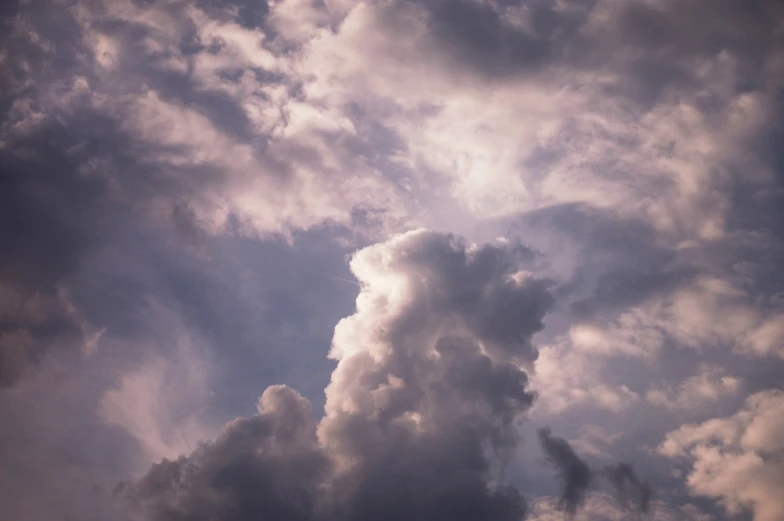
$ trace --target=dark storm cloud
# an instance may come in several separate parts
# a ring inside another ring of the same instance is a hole
[[[84,176],[80,171],[80,161],[65,151],[70,140],[59,128],[49,128],[33,136],[13,140],[0,150],[0,252],[0,295],[0,385],[12,385],[49,347],[84,343],[87,339],[86,326],[69,301],[64,285],[77,269],[83,256],[100,234],[98,200],[104,189],[101,181]]]
[[[575,514],[584,501],[589,488],[594,480],[594,473],[590,468],[574,451],[566,440],[552,436],[550,428],[542,428],[537,431],[541,447],[547,457],[547,461],[556,468],[562,486],[561,495],[561,508],[571,515]]]
[[[98,315],[86,316],[71,296],[83,293],[74,283],[88,260],[110,244],[123,249],[122,241],[129,240],[134,220],[152,222],[151,211],[156,199],[176,194],[183,186],[165,177],[159,167],[141,158],[157,147],[141,146],[120,129],[115,121],[88,108],[77,107],[61,118],[46,120],[30,130],[14,132],[11,119],[4,120],[0,158],[0,251],[0,281],[2,313],[0,321],[0,372],[2,385],[11,385],[31,366],[36,365],[48,350],[58,346],[69,349],[84,347],[105,322]],[[182,204],[161,219],[163,227],[193,245],[200,233],[186,204]],[[122,301],[140,306],[156,289],[147,294],[125,291]],[[112,319],[120,319],[128,309],[115,308]],[[111,288],[101,288],[102,294],[110,300]],[[145,281],[127,281],[132,285],[144,285]]]
[[[536,279],[517,276],[527,254],[519,246],[470,248],[456,237],[426,232],[413,232],[360,251],[352,261],[352,269],[362,285],[356,314],[342,321],[335,333],[332,356],[339,361],[327,391],[326,415],[317,426],[305,399],[283,385],[268,389],[261,398],[258,415],[229,423],[221,437],[186,457],[154,466],[141,481],[126,486],[123,492],[153,520],[188,519],[228,520],[249,517],[328,520],[467,520],[520,521],[527,507],[519,491],[497,480],[519,442],[516,426],[533,401],[526,373],[509,359],[528,363],[536,357],[529,338],[538,331],[551,300]],[[488,336],[482,306],[496,307],[511,302],[506,321],[494,323],[508,334]]]

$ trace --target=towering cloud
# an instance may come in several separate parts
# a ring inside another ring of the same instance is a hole
[[[537,357],[530,338],[539,330],[552,300],[541,281],[522,269],[532,254],[518,245],[473,247],[450,235],[419,231],[404,234],[358,252],[350,266],[362,285],[355,314],[338,323],[330,356],[339,362],[327,390],[326,416],[316,425],[308,401],[286,386],[269,387],[260,400],[257,415],[232,421],[216,441],[208,443],[189,456],[155,465],[141,481],[127,486],[126,493],[137,501],[154,521],[176,518],[226,520],[258,516],[271,519],[423,520],[480,519],[506,521],[523,519],[527,504],[516,488],[503,484],[503,470],[519,441],[516,425],[533,401],[525,370]]]

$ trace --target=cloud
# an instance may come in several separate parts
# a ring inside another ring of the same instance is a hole
[[[153,305],[149,313],[154,315],[161,331],[157,342],[170,345],[150,350],[145,359],[139,366],[123,375],[115,386],[105,391],[99,405],[98,413],[104,424],[121,429],[134,438],[141,448],[140,463],[141,469],[145,471],[150,462],[159,461],[164,458],[175,459],[179,456],[193,451],[199,443],[213,435],[212,429],[206,424],[205,409],[210,397],[212,384],[211,364],[207,352],[173,313],[159,305]],[[145,348],[135,343],[125,342],[125,347],[141,351]]]
[[[285,37],[296,39],[287,14],[294,8],[289,1],[270,6],[261,28],[245,24],[230,5],[183,5],[177,1],[141,5],[127,0],[94,4],[76,3],[69,13],[80,27],[88,56],[84,67],[94,90],[87,107],[118,122],[122,132],[134,138],[144,161],[166,171],[145,181],[165,189],[154,193],[142,184],[145,194],[164,208],[186,199],[204,229],[217,234],[235,222],[248,234],[284,234],[328,223],[366,225],[369,231],[408,222],[406,194],[366,158],[364,138],[349,117],[337,107],[324,106],[297,94],[301,80],[296,57]],[[355,211],[369,218],[363,223],[356,220]],[[122,170],[115,175],[120,182],[128,182]],[[314,23],[323,18],[311,7]]]
[[[542,428],[537,431],[540,444],[547,457],[547,461],[556,468],[562,485],[561,502],[561,507],[572,517],[584,501],[589,488],[593,482],[594,476],[593,472],[587,464],[577,456],[567,441],[561,438],[553,437],[550,428]]]
[[[629,512],[618,504],[610,495],[600,492],[594,492],[587,495],[583,508],[573,517],[573,521],[627,521],[629,517]],[[691,504],[684,505],[679,508],[666,505],[658,500],[647,518],[651,521],[717,521],[716,517],[706,513],[699,508]],[[563,514],[558,505],[558,501],[554,498],[545,497],[537,499],[532,505],[531,513],[528,519],[532,521],[562,521]]]
[[[151,519],[167,519],[172,515],[209,519],[232,519],[236,516],[281,515],[294,519],[452,519],[463,516],[503,520],[521,519],[527,507],[519,492],[502,481],[503,469],[520,441],[516,426],[534,399],[524,367],[529,367],[537,355],[530,338],[543,327],[542,321],[552,302],[541,281],[522,270],[531,253],[516,244],[472,246],[453,236],[417,230],[357,252],[350,266],[362,286],[355,314],[338,323],[330,356],[339,361],[328,387],[324,419],[316,424],[308,401],[286,386],[273,386],[263,393],[257,415],[230,422],[216,441],[207,443],[190,455],[155,465],[142,480],[126,486],[126,494],[137,501]]]
[[[604,466],[601,470],[595,471],[582,459],[577,455],[569,442],[562,438],[554,437],[549,426],[537,430],[540,445],[546,456],[546,461],[556,469],[561,486],[561,491],[558,504],[559,509],[566,512],[570,519],[576,519],[577,512],[583,509],[591,489],[600,478],[607,480],[619,504],[623,510],[645,516],[651,511],[652,491],[650,483],[639,478],[631,465],[624,462]],[[585,510],[591,516],[594,503],[589,503]]]
[[[680,383],[675,390],[669,385],[655,385],[645,393],[646,401],[673,410],[693,411],[726,397],[736,396],[742,388],[742,379],[725,375],[721,368],[703,365],[699,369],[698,374],[688,378]]]
[[[58,134],[60,127],[42,129],[40,133],[11,140],[0,146],[0,249],[14,254],[3,255],[0,261],[0,386],[12,385],[39,362],[44,353],[53,349],[82,349],[87,353],[97,340],[97,331],[74,305],[68,290],[68,281],[78,269],[85,254],[96,242],[100,227],[94,220],[98,213],[97,196],[102,190],[101,182],[82,175],[79,166],[64,149],[66,137]]]
[[[310,97],[331,103],[360,103],[367,118],[377,118],[400,135],[406,145],[394,159],[413,172],[425,170],[441,176],[454,196],[476,217],[499,217],[559,204],[580,203],[648,224],[671,246],[686,240],[712,240],[723,236],[735,167],[753,174],[737,182],[770,183],[770,172],[746,155],[746,147],[771,128],[766,107],[775,106],[775,91],[765,87],[737,93],[734,86],[745,56],[743,46],[731,51],[716,42],[737,38],[737,26],[725,18],[700,32],[686,51],[672,47],[675,42],[693,39],[693,32],[682,24],[679,7],[669,1],[652,6],[629,2],[597,2],[529,3],[520,7],[462,1],[445,9],[443,2],[363,2],[350,9],[337,31],[323,29],[302,60],[313,75],[303,87]],[[776,29],[761,18],[746,16],[740,19],[768,35]],[[708,3],[693,1],[689,15],[699,18],[712,12]],[[658,23],[638,40],[640,20],[649,16]],[[761,66],[753,72],[775,84],[777,76]],[[773,60],[775,51],[766,47],[766,57]],[[372,67],[378,74],[364,75]],[[406,39],[395,37],[404,30]]]
[[[669,433],[658,449],[662,455],[689,463],[687,485],[692,493],[717,499],[730,515],[735,515],[747,509],[751,511],[755,521],[774,521],[784,516],[784,504],[780,492],[780,484],[784,476],[783,446],[780,435],[784,408],[784,393],[772,390],[753,394],[746,401],[745,406],[731,417],[712,419],[701,424],[687,424]]]
[[[612,447],[615,441],[621,437],[620,433],[609,434],[607,430],[598,425],[584,425],[579,430],[579,438],[570,441],[570,445],[576,448],[582,453],[598,457],[609,457],[608,452]]]
[[[318,445],[309,402],[294,391],[284,386],[274,386],[267,389],[259,400],[258,413],[252,417],[237,419],[226,426],[223,433],[213,442],[207,443],[188,456],[155,464],[139,482],[120,488],[121,492],[140,500],[151,521],[170,519],[174,516],[190,519],[227,519],[267,517],[277,519],[307,520],[312,518],[314,511],[314,498],[328,468],[328,460]]]
[[[540,418],[556,415],[577,407],[592,407],[617,412],[624,411],[641,400],[640,395],[623,383],[614,381],[607,368],[606,360],[599,358],[602,350],[583,349],[580,343],[573,343],[566,337],[551,345],[542,346],[540,355],[535,364],[535,371],[532,377],[532,385],[539,395],[531,415]],[[615,344],[607,344],[607,348],[616,348]]]
[[[152,516],[251,516],[265,508],[289,518],[442,517],[518,518],[527,507],[504,473],[520,443],[516,422],[526,413],[545,421],[572,440],[585,424],[602,425],[601,434],[584,436],[598,458],[650,458],[645,445],[678,428],[679,416],[727,406],[746,392],[779,386],[784,334],[781,264],[780,124],[784,61],[780,6],[773,2],[740,3],[733,0],[411,0],[253,1],[245,0],[77,0],[70,2],[17,2],[0,22],[0,250],[15,252],[0,258],[0,399],[7,400],[32,392],[55,394],[62,359],[92,399],[52,401],[51,430],[110,445],[122,460],[168,458],[148,484],[128,488]],[[348,312],[320,280],[347,275],[340,255],[379,240],[351,260],[359,286],[347,284],[342,293],[361,292],[355,313],[336,328],[330,361],[313,362],[329,328]],[[336,364],[320,422],[289,388],[272,388],[255,414],[226,427],[222,438],[192,448],[215,431],[202,416],[233,417],[269,383],[286,381],[313,401],[318,418],[329,364]],[[162,299],[178,318],[167,322],[183,336],[149,346],[144,333],[156,318],[138,312],[148,297]],[[46,416],[29,396],[18,400],[19,440]],[[450,235],[393,233],[421,226],[460,233],[479,243],[499,235],[511,241],[475,248]],[[619,510],[588,493],[581,515],[614,518]],[[278,451],[290,441],[303,466],[281,471]],[[292,253],[278,256],[279,243],[313,242],[329,236],[325,250],[292,247]],[[33,491],[25,501],[56,513],[68,486],[49,504]],[[103,428],[69,418],[59,405],[79,418],[98,409]],[[675,519],[701,516],[672,508],[650,513]],[[762,491],[736,500],[760,510]],[[57,441],[42,441],[41,461],[50,456]],[[673,478],[667,498],[680,497],[682,483]],[[246,480],[266,493],[256,499],[243,487]],[[277,430],[289,418],[301,420],[301,427]],[[715,499],[731,493],[711,481]],[[266,468],[282,473],[279,489]],[[641,488],[619,470],[626,488]],[[203,337],[204,348],[181,347]]]
[[[603,467],[603,474],[610,483],[614,489],[616,496],[624,507],[643,514],[647,514],[651,508],[652,492],[651,487],[648,481],[640,480],[637,475],[632,466],[628,463],[620,462],[620,463]]]

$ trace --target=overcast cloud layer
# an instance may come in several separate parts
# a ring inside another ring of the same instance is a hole
[[[784,273],[784,4],[771,0],[19,0],[0,7],[0,416],[0,504],[8,521],[217,521],[264,520],[669,521],[784,521]]]

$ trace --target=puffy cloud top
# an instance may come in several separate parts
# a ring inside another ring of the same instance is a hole
[[[389,519],[436,520],[459,519],[520,520],[527,508],[518,490],[501,482],[502,471],[520,440],[516,425],[533,402],[525,370],[537,357],[531,341],[553,301],[541,281],[521,269],[532,254],[518,245],[472,246],[453,236],[417,230],[357,252],[350,265],[362,286],[355,313],[337,325],[331,356],[339,361],[327,390],[326,416],[316,425],[308,401],[287,386],[272,386],[260,397],[257,415],[228,423],[219,439],[206,444],[189,456],[155,465],[143,479],[127,487],[129,495],[139,501],[148,516],[155,521],[174,518],[226,520],[261,516],[272,519]]]

